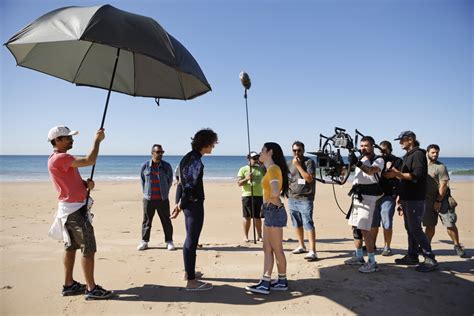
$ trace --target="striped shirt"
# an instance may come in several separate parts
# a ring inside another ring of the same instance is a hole
[[[160,185],[159,170],[160,163],[152,163],[151,170],[150,178],[151,188],[151,200],[161,200],[162,198],[160,189]]]

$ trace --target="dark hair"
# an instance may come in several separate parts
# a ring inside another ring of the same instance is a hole
[[[153,144],[151,150],[153,150],[153,148],[157,147],[161,147],[162,149],[162,145],[158,144]]]
[[[55,145],[56,147],[55,139],[51,140],[50,142],[54,148]]]
[[[293,142],[292,147],[296,145],[297,146],[303,149],[303,151],[305,150],[305,146],[304,143],[303,143],[299,141],[294,141],[294,144]]]
[[[368,142],[373,146],[375,143],[375,141],[373,137],[369,136],[365,136],[361,138],[360,142]]]
[[[282,182],[281,196],[284,197],[288,197],[288,188],[289,190],[288,176],[289,172],[285,157],[284,156],[283,152],[279,144],[272,142],[268,142],[264,144],[264,146],[267,150],[271,150],[273,151],[272,158],[275,164],[280,168],[282,174],[283,184]]]
[[[440,151],[440,147],[436,144],[431,144],[427,147],[426,151],[430,151],[431,149],[435,149],[436,151]]]
[[[192,139],[191,146],[192,144],[192,149],[199,151],[203,148],[214,144],[218,142],[218,136],[212,129],[208,128],[204,129],[202,129],[197,132],[191,139]]]
[[[413,142],[415,147],[419,147],[420,145],[420,144],[418,140],[414,139]]]
[[[385,141],[381,141],[379,145],[382,146],[383,146],[387,147],[390,151],[391,153],[393,150],[392,145],[389,141],[383,140]]]

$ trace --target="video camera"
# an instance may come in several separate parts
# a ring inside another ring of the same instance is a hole
[[[354,150],[354,144],[351,136],[343,129],[335,126],[335,134],[331,138],[320,133],[319,150],[315,152],[307,152],[310,154],[316,155],[316,166],[319,170],[319,178],[317,174],[315,179],[320,182],[325,183],[339,184],[341,185],[345,183],[349,176],[351,168],[350,163],[346,163],[341,153],[341,150],[347,150],[349,153]]]

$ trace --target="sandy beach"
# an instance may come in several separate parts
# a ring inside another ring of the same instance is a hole
[[[318,184],[315,204],[318,262],[306,262],[301,255],[292,255],[291,251],[296,245],[295,236],[290,226],[284,230],[284,246],[288,262],[289,291],[276,293],[267,296],[246,294],[243,288],[261,277],[263,266],[262,245],[242,242],[240,190],[233,182],[206,182],[205,222],[201,238],[203,248],[198,251],[197,268],[204,273],[203,279],[214,284],[212,292],[191,293],[184,291],[182,252],[181,248],[185,235],[182,213],[174,222],[174,238],[178,251],[165,250],[161,224],[155,216],[149,250],[140,252],[135,249],[140,240],[142,213],[141,190],[139,182],[98,182],[93,193],[96,202],[94,208],[94,224],[98,247],[96,258],[96,282],[118,294],[108,301],[85,301],[82,296],[62,297],[60,292],[63,282],[62,243],[48,237],[47,233],[57,206],[55,190],[50,182],[32,183],[1,183],[0,256],[1,260],[0,311],[1,315],[84,315],[105,314],[109,315],[166,314],[319,314],[323,315],[388,314],[472,315],[474,311],[474,264],[471,258],[462,259],[456,256],[445,228],[439,225],[432,244],[440,264],[439,272],[425,274],[416,272],[413,268],[393,265],[393,260],[406,251],[407,239],[402,218],[396,215],[393,242],[394,257],[377,256],[381,271],[370,275],[360,274],[355,267],[343,266],[343,261],[353,253],[352,233],[335,203],[331,186]],[[453,195],[458,201],[458,225],[462,242],[470,255],[474,254],[474,183],[451,182]],[[337,198],[345,210],[350,205],[346,194],[350,185],[336,187]],[[75,279],[84,283],[83,275],[77,260],[75,270]],[[382,237],[380,233],[378,245],[382,245]]]

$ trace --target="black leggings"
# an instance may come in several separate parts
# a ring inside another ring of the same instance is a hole
[[[187,274],[189,280],[195,280],[196,251],[197,247],[204,220],[204,214],[203,201],[197,201],[199,202],[190,203],[183,211],[185,216],[186,238],[183,248],[183,255],[185,270]]]

